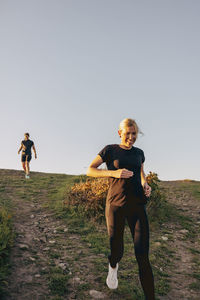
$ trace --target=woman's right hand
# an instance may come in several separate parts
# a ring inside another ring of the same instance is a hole
[[[123,169],[119,169],[115,171],[113,171],[113,177],[118,178],[129,178],[133,176],[134,174],[133,172],[128,170],[124,168]]]

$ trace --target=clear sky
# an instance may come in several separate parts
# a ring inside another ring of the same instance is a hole
[[[200,124],[200,41],[199,37],[200,27],[200,0],[172,0],[158,1],[114,0],[20,0],[16,1],[0,0],[0,137],[1,143],[0,168],[21,169],[20,156],[16,155],[25,131],[29,131],[31,138],[35,143],[39,158],[31,161],[31,169],[37,171],[73,174],[85,173],[90,162],[105,145],[120,142],[117,132],[119,122],[127,116],[136,119],[144,135],[139,137],[135,145],[143,149],[146,157],[145,168],[146,174],[150,171],[156,172],[162,180],[182,179],[186,178],[200,180],[200,140],[199,136]]]

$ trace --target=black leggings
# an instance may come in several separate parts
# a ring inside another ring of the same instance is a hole
[[[151,267],[149,260],[149,229],[148,220],[146,212],[144,205],[137,205],[126,207],[121,207],[115,206],[107,203],[106,208],[106,219],[108,232],[110,240],[110,244],[111,252],[108,258],[109,258],[110,265],[114,268],[121,259],[123,255],[124,248],[123,237],[126,218],[133,238],[136,259],[138,263],[139,269],[139,273],[141,284],[143,288],[146,299],[151,300],[155,300],[154,291],[154,282],[153,275]]]

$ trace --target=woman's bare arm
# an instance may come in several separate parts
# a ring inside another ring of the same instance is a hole
[[[141,183],[144,188],[145,183],[147,183],[146,178],[146,176],[144,170],[144,164],[142,164],[141,167]]]
[[[97,155],[95,159],[93,160],[88,169],[86,174],[88,175],[86,176],[97,177],[107,177],[124,178],[129,178],[129,177],[133,176],[133,172],[126,169],[110,170],[106,170],[98,169],[98,168],[103,162],[103,161],[100,155]]]
[[[144,170],[144,164],[142,164],[141,167],[141,183],[143,187],[145,195],[148,197],[150,196],[151,192],[151,188],[148,184],[146,178],[146,176]]]

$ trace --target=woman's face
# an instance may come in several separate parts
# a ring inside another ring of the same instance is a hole
[[[122,145],[126,148],[130,149],[133,145],[135,142],[137,137],[137,133],[135,127],[133,126],[129,126],[131,127],[125,127],[121,130],[118,131],[118,133],[121,139],[121,145]]]

